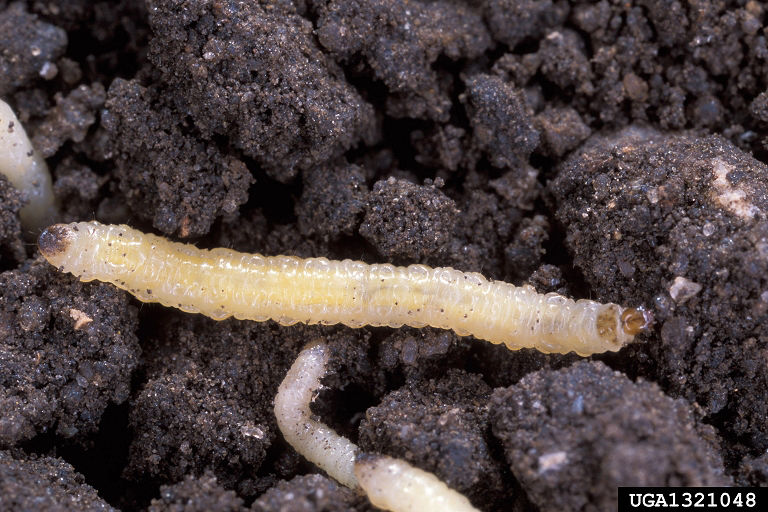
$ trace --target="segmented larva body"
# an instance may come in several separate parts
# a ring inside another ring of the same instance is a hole
[[[433,474],[414,467],[405,461],[382,455],[361,455],[355,464],[354,471],[358,483],[364,491],[373,505],[384,510],[396,512],[478,512],[465,496],[450,488]]]
[[[51,225],[39,238],[39,248],[50,263],[84,281],[98,280],[112,283],[146,302],[156,302],[220,320],[231,316],[257,321],[272,319],[286,326],[297,322],[362,326],[417,327],[430,326],[454,330],[458,335],[470,335],[514,349],[529,347],[545,352],[575,352],[582,355],[619,350],[650,323],[647,314],[639,310],[587,300],[575,301],[554,293],[540,295],[530,286],[517,287],[507,283],[489,281],[479,274],[463,272],[450,268],[432,268],[422,265],[400,267],[387,264],[366,264],[358,261],[245,254],[222,248],[209,250],[174,242],[121,225],[104,225],[96,222]]]
[[[325,424],[314,419],[310,409],[310,404],[321,386],[320,381],[325,374],[330,352],[328,345],[321,343],[317,343],[302,350],[281,383],[274,401],[274,411],[278,426],[285,439],[297,452],[322,469],[342,484],[350,488],[358,488],[354,470],[355,458],[358,451],[357,446]]]
[[[0,99],[0,174],[5,175],[12,185],[24,194],[26,203],[19,212],[22,225],[26,228],[38,231],[54,220],[57,213],[57,207],[52,185],[51,177],[46,163],[42,156],[35,150],[24,129],[13,111],[8,104]]]

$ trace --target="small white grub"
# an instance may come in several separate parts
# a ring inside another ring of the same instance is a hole
[[[683,303],[693,297],[701,291],[702,285],[687,279],[681,276],[677,276],[668,290],[671,297],[677,303]]]
[[[352,488],[358,487],[354,471],[354,463],[357,452],[357,446],[344,437],[340,436],[326,425],[312,418],[310,404],[316,393],[321,387],[320,381],[325,374],[330,353],[327,343],[317,343],[302,350],[279,387],[275,400],[274,410],[278,426],[285,439],[297,452],[322,469],[343,485]]]
[[[466,497],[450,488],[433,474],[414,467],[404,461],[381,455],[366,455],[360,457],[354,467],[359,485],[366,493],[370,501],[374,506],[393,512],[477,512]]]
[[[94,320],[84,312],[80,310],[72,308],[69,312],[70,317],[75,321],[74,330],[80,330]]]
[[[42,228],[55,218],[56,209],[50,173],[44,159],[34,149],[22,125],[8,104],[0,99],[0,174],[4,175],[14,187],[21,191],[27,203],[20,211],[21,223],[25,228],[35,230]]]

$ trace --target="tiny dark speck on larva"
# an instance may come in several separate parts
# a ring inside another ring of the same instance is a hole
[[[69,245],[72,232],[69,226],[62,224],[58,224],[47,227],[41,234],[38,239],[38,246],[41,253],[47,258],[57,255],[66,250]]]

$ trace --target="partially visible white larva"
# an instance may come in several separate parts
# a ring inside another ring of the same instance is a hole
[[[433,474],[412,466],[405,461],[381,455],[361,455],[355,463],[354,472],[360,486],[365,492],[373,505],[382,509],[395,512],[477,512],[466,497],[450,488]]]
[[[39,230],[52,221],[56,213],[56,209],[50,174],[44,159],[34,149],[23,127],[8,104],[0,99],[0,174],[5,175],[12,185],[23,193],[28,202],[20,211],[21,224],[28,229]]]
[[[278,426],[286,441],[300,454],[308,460],[327,472],[330,476],[349,488],[357,488],[357,483],[354,473],[354,464],[357,451],[357,446],[344,437],[338,435],[328,426],[312,418],[310,404],[320,387],[320,380],[324,376],[329,355],[329,347],[323,343],[318,343],[303,349],[286,375],[278,390],[275,400],[274,410]]]
[[[317,342],[303,349],[287,373],[276,394],[274,410],[278,426],[285,439],[297,452],[322,469],[343,485],[353,489],[362,489],[368,496],[372,504],[383,509],[398,512],[467,512],[476,511],[465,497],[447,486],[434,475],[414,467],[406,462],[385,456],[363,454],[358,457],[358,447],[323,423],[312,418],[310,404],[320,387],[320,381],[325,374],[330,352],[327,343]]]
[[[360,326],[421,327],[429,325],[505,345],[512,350],[529,347],[545,352],[574,352],[583,355],[619,350],[649,325],[650,316],[641,310],[586,300],[575,301],[554,293],[540,295],[530,286],[517,287],[507,283],[488,281],[480,274],[463,272],[450,268],[432,268],[422,265],[399,267],[388,264],[367,264],[357,261],[330,261],[326,258],[268,257],[257,254],[245,254],[226,249],[203,250],[140,232],[127,226],[103,225],[95,221],[50,226],[39,238],[38,247],[50,263],[87,281],[94,279],[111,283],[130,292],[142,301],[159,303],[220,320],[229,317],[259,321],[273,319],[286,326],[298,322]]]

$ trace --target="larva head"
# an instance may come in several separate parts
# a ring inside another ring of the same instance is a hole
[[[627,344],[633,341],[635,335],[647,329],[651,324],[653,319],[651,314],[641,308],[637,309],[633,308],[623,308],[615,304],[604,304],[596,317],[596,328],[597,334],[607,346],[612,347],[612,350],[618,350]]]
[[[38,248],[48,262],[57,267],[61,267],[68,250],[75,238],[75,233],[70,225],[64,224],[56,224],[44,229],[38,239]]]
[[[634,336],[648,329],[653,322],[653,316],[651,312],[645,310],[642,308],[627,308],[622,312],[621,317],[622,329],[627,335]]]
[[[141,267],[146,257],[144,249],[153,243],[146,244],[146,236],[126,226],[111,226],[92,221],[67,224],[56,224],[45,229],[38,239],[39,249],[48,262],[63,271],[72,273],[84,281],[99,279],[113,282],[118,286],[125,285],[125,277]]]

